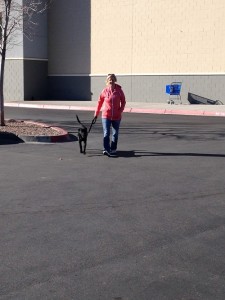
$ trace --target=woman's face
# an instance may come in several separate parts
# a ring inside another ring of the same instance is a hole
[[[114,76],[108,76],[106,81],[107,83],[107,85],[111,85],[115,84],[115,80]]]

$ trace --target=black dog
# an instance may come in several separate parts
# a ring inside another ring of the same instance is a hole
[[[86,154],[87,138],[92,126],[96,121],[96,118],[93,119],[91,124],[89,130],[87,128],[84,124],[83,125],[76,114],[76,116],[78,123],[83,127],[79,127],[78,130],[78,138],[80,150],[80,153]]]

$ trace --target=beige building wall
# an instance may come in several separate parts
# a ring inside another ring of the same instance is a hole
[[[49,75],[65,75],[88,74],[90,73],[90,0],[54,0],[51,5],[51,8],[48,13],[48,51],[49,63],[48,67],[49,71]]]
[[[119,83],[123,86],[128,101],[153,102],[165,102],[168,96],[165,92],[165,85],[169,84],[174,81],[182,81],[182,101],[187,101],[188,91],[207,97],[220,100],[225,103],[224,93],[225,71],[225,0],[63,0],[54,0],[48,13],[47,20],[41,23],[40,35],[32,44],[22,42],[20,46],[8,51],[5,82],[5,95],[8,100],[19,99],[37,99],[96,100],[104,84],[105,74],[113,72],[117,74]]]
[[[91,74],[96,75],[111,72],[118,74],[216,74],[225,74],[225,0],[165,0],[91,0]]]

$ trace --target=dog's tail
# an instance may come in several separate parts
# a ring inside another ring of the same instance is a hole
[[[96,118],[93,118],[93,119],[89,128],[88,133],[90,132],[93,124],[95,124],[96,120]],[[82,123],[79,119],[78,115],[76,115],[77,120],[79,124],[81,124],[83,128],[88,128],[86,126],[82,124]]]
[[[79,118],[77,114],[76,116],[78,123],[80,123],[81,125],[81,120],[80,122]]]
[[[78,115],[76,115],[77,120],[79,124],[81,124],[83,128],[86,128],[86,125],[85,127],[79,119]]]

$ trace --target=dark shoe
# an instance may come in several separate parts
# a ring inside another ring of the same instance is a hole
[[[103,150],[103,155],[105,155],[109,157],[111,156],[109,152],[105,150]]]

